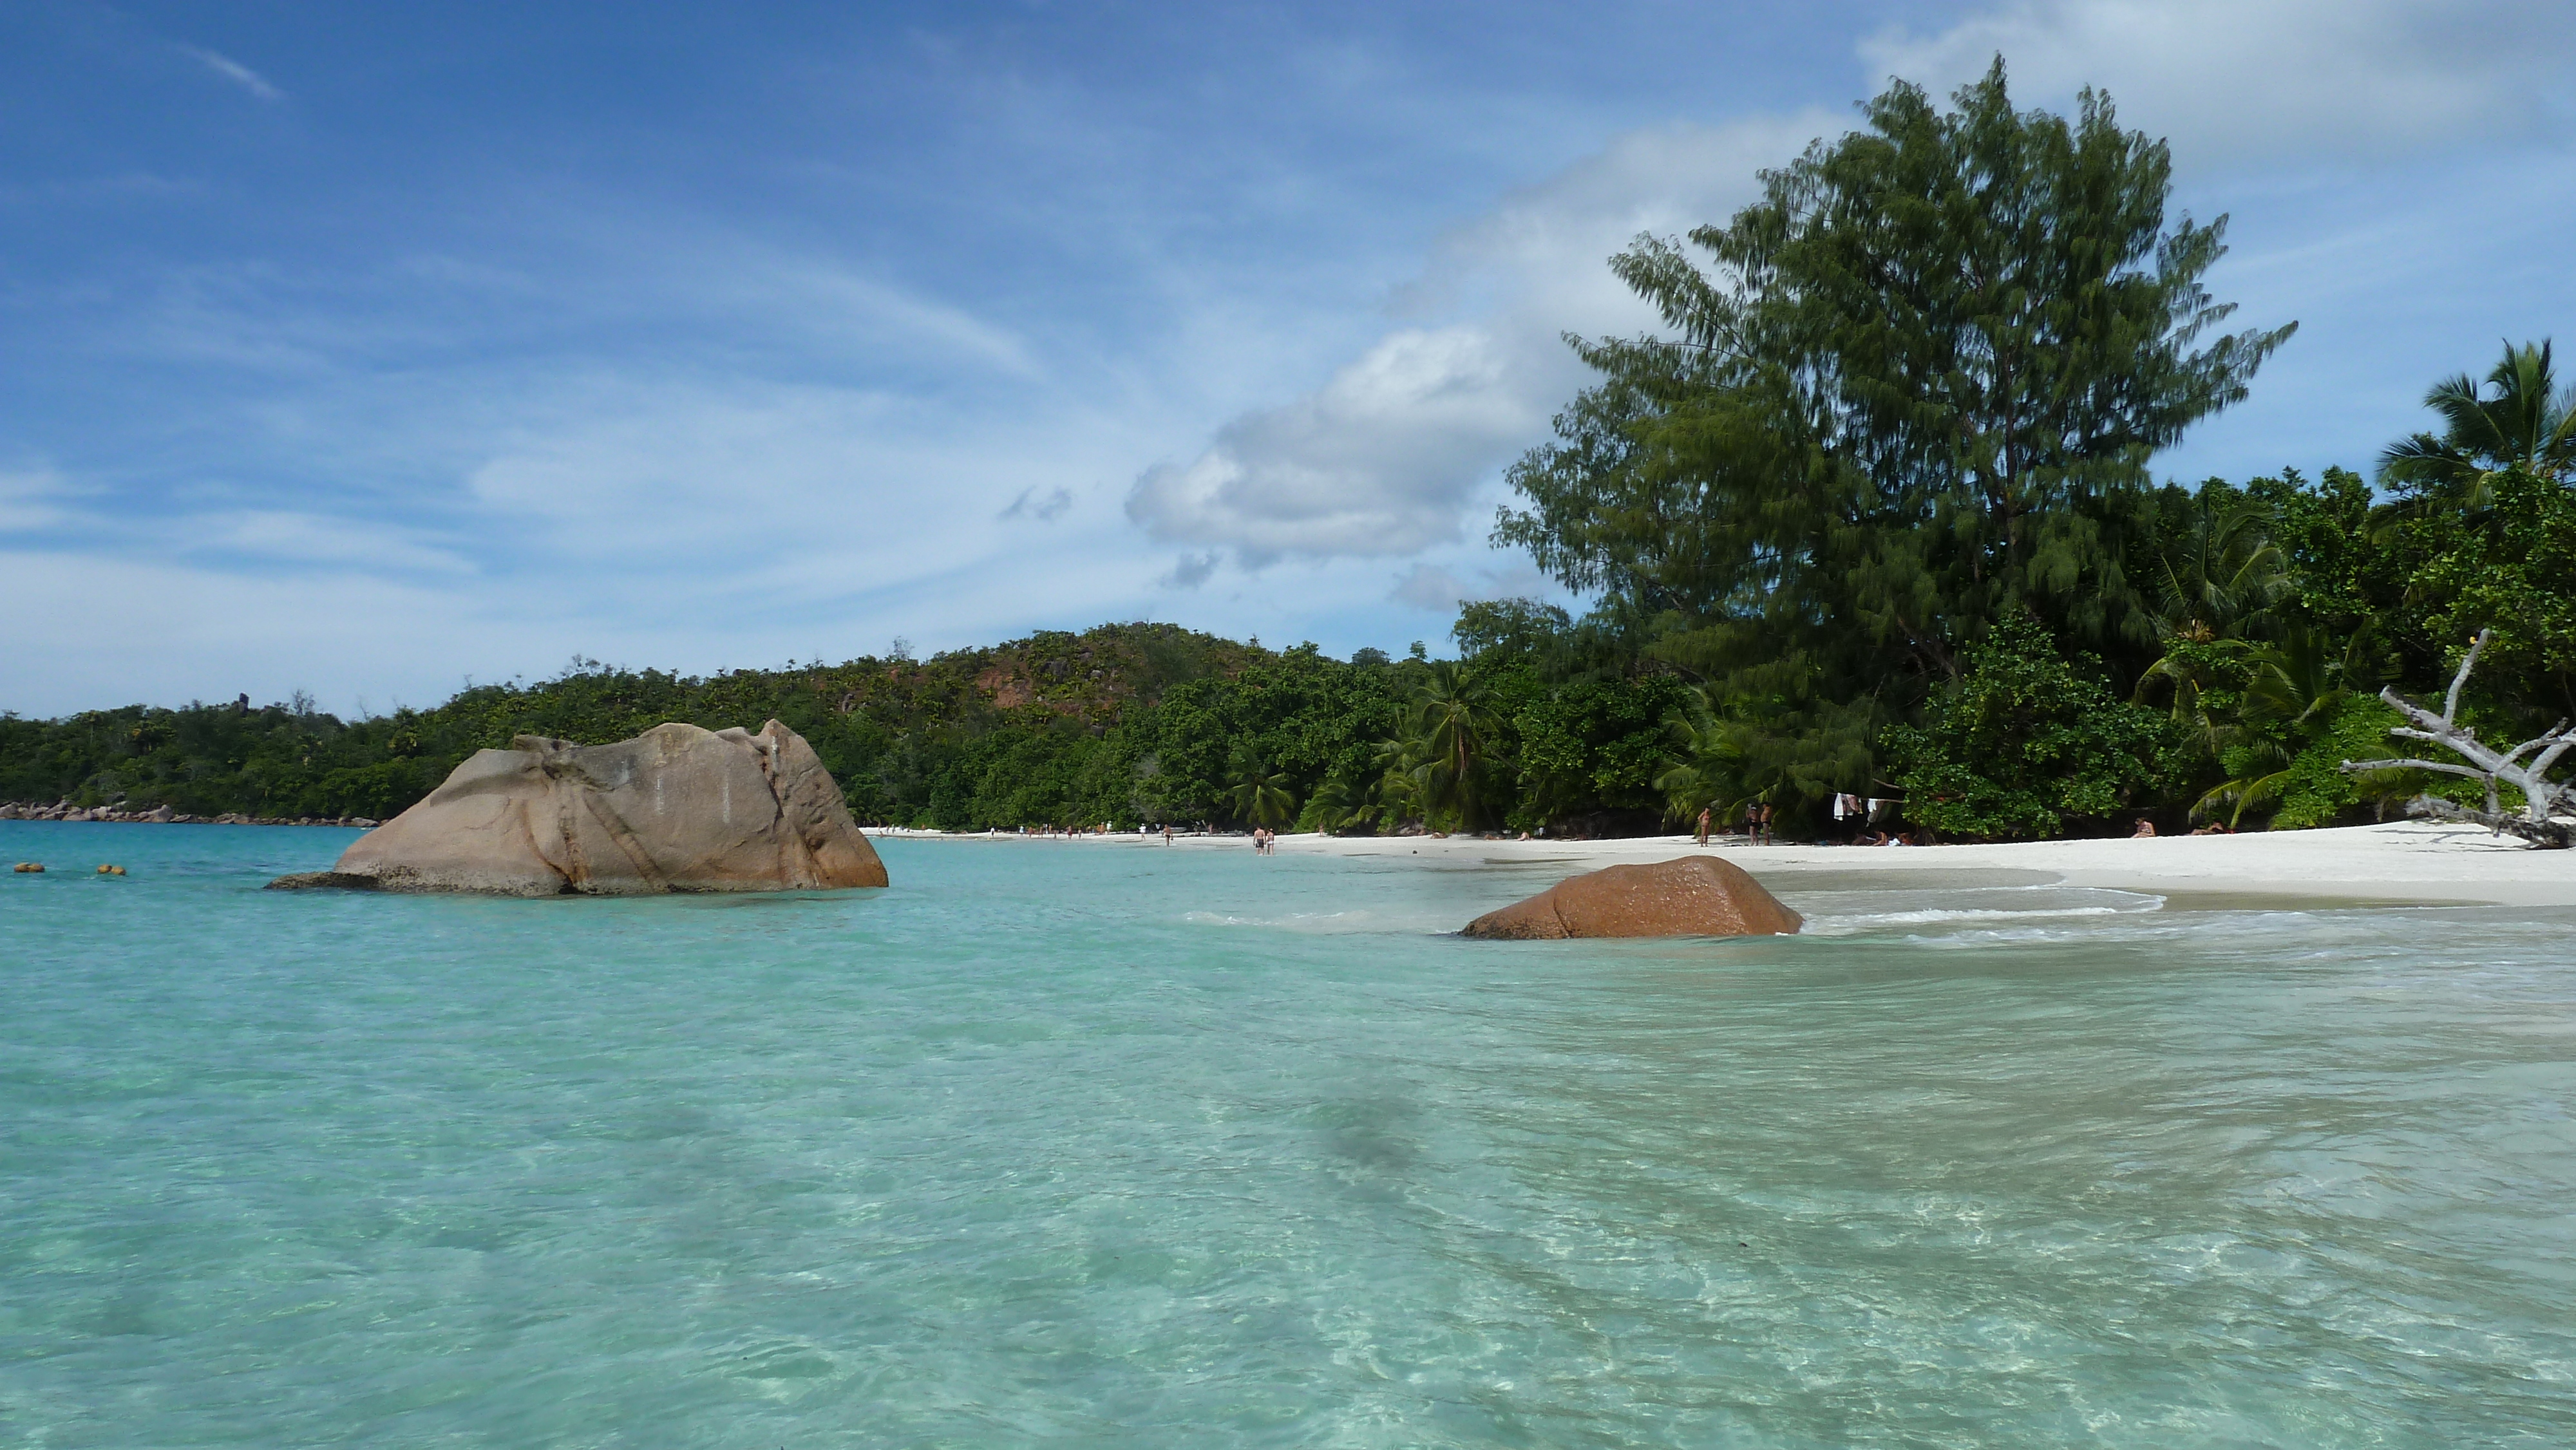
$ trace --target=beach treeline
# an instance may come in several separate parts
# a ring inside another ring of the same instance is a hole
[[[2486,374],[2444,377],[2426,395],[2431,426],[2382,448],[2372,470],[2156,485],[2149,459],[2237,400],[2296,324],[2232,332],[2203,279],[2224,253],[2226,218],[2169,220],[2170,155],[2088,91],[2072,117],[2012,109],[2001,62],[1945,105],[1902,83],[1864,105],[1860,128],[1762,176],[1760,197],[1725,224],[1637,242],[1610,264],[1664,319],[1656,335],[1575,341],[1594,378],[1507,477],[1517,496],[1493,529],[1588,607],[1509,599],[1464,605],[1443,655],[1277,651],[1148,623],[1053,634],[916,661],[906,653],[697,678],[578,662],[555,680],[468,688],[440,706],[345,722],[298,702],[106,710],[49,722],[0,717],[0,799],[293,818],[393,815],[474,750],[526,733],[600,743],[673,719],[717,727],[780,719],[811,740],[863,822],[956,829],[1175,822],[1356,832],[1430,828],[1628,834],[1766,808],[1782,836],[1856,832],[1847,799],[1898,801],[1890,826],[1950,840],[2205,826],[2294,827],[2371,819],[2423,790],[2466,795],[2476,784],[2407,770],[2352,776],[2340,764],[2388,754],[2386,687],[2438,696],[2473,636],[2492,629],[2461,717],[2488,739],[2527,739],[2576,708],[2576,405],[2546,342],[2509,344]]]

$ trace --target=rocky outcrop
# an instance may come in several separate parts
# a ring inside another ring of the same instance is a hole
[[[756,735],[737,728],[711,732],[688,724],[666,723],[629,740],[594,747],[523,735],[506,750],[483,750],[460,765],[436,791],[347,848],[331,871],[279,878],[278,889],[326,887],[531,896],[822,889],[886,885],[884,866],[843,805],[840,790],[805,740],[773,719]]]
[[[1797,933],[1803,920],[1740,868],[1711,856],[1689,856],[1650,865],[1621,865],[1569,878],[1547,891],[1482,916],[1463,929],[1462,936],[1489,939],[1545,939],[1625,937],[1722,936]]]
[[[238,813],[204,816],[181,813],[165,803],[148,811],[128,810],[107,806],[80,808],[67,801],[50,806],[34,803],[0,803],[0,820],[145,824],[289,825],[372,828],[379,822],[363,817],[256,817]]]

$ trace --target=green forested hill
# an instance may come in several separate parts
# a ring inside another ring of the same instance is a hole
[[[527,733],[592,743],[627,737],[669,719],[716,728],[780,719],[812,742],[863,822],[949,829],[1165,821],[1370,829],[1428,816],[1453,821],[1472,803],[1477,823],[1643,830],[1665,814],[1655,777],[1670,766],[1670,717],[1687,692],[1671,672],[1634,660],[1600,669],[1549,667],[1534,636],[1474,637],[1481,663],[1464,676],[1456,664],[1366,652],[1338,661],[1307,644],[1277,652],[1164,625],[1124,623],[922,659],[878,658],[695,678],[579,663],[551,681],[470,687],[437,707],[348,722],[299,704],[132,706],[41,722],[0,716],[0,800],[277,818],[392,815],[421,797],[470,753]],[[1446,678],[1453,693],[1467,680],[1467,792],[1404,743],[1422,733],[1422,696],[1439,696]],[[1562,614],[1480,606],[1470,619],[1518,619],[1564,630]]]
[[[1284,657],[1169,625],[1109,625],[1078,635],[1057,633],[925,659],[871,658],[777,670],[736,670],[701,678],[582,662],[543,683],[473,686],[436,707],[347,722],[303,704],[128,706],[43,722],[0,716],[0,800],[171,807],[186,814],[243,813],[258,817],[387,816],[416,800],[472,752],[530,733],[590,743],[623,738],[666,720],[754,728],[774,716],[806,736],[844,785],[861,818],[877,823],[1014,824],[1075,820],[1074,805],[1102,795],[1093,758],[1114,733],[1124,743],[1176,686],[1222,687],[1248,670],[1279,670]]]

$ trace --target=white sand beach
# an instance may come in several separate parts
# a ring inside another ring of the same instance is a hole
[[[1767,880],[1804,873],[1881,874],[1931,886],[1926,878],[1954,872],[2025,872],[2066,885],[2150,892],[2167,897],[2169,907],[2258,905],[2287,898],[2311,904],[2486,904],[2534,907],[2576,906],[2576,851],[2540,851],[2476,828],[2410,821],[2359,827],[2245,834],[1919,847],[1748,846],[1738,838],[1716,838],[1708,848]],[[1662,860],[1699,849],[1688,834],[1598,841],[1512,841],[1463,837],[1336,837],[1284,835],[1280,853],[1433,858],[1449,861],[1564,862],[1568,874],[1619,863]],[[1247,837],[1182,837],[1179,849],[1251,851]],[[1075,839],[1160,849],[1162,838],[1112,834]]]
[[[1969,870],[2046,872],[2067,885],[2153,892],[2187,905],[2190,898],[2229,897],[2576,907],[2576,851],[2539,851],[2479,829],[2413,821],[2347,828],[2246,834],[1920,847],[1751,846],[1714,839],[1710,847],[1760,877],[1810,872],[1883,873],[1893,877]],[[1283,837],[1280,850],[1365,854],[1433,853],[1501,858],[1563,858],[1573,870],[1668,857],[1697,849],[1688,835],[1591,842],[1511,842],[1472,839]]]

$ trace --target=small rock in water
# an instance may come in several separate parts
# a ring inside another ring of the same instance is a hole
[[[375,876],[332,871],[285,874],[269,882],[264,889],[289,891],[302,890],[347,890],[370,891],[380,889],[380,882]]]

